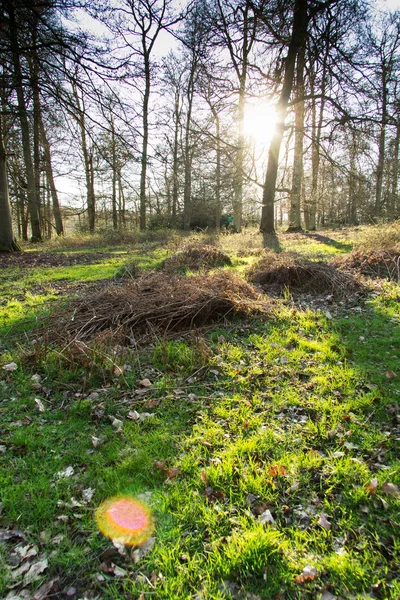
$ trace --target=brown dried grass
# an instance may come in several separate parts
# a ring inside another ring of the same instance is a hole
[[[304,259],[293,253],[283,253],[279,254],[269,253],[252,266],[248,271],[247,277],[250,281],[259,285],[265,290],[281,292],[286,288],[292,291],[297,291],[302,293],[329,294],[337,298],[344,298],[357,291],[361,291],[362,286],[352,274],[342,272],[330,264],[323,262],[315,262]]]
[[[153,335],[169,336],[214,323],[236,315],[262,314],[268,311],[267,301],[254,287],[239,277],[229,272],[223,272],[209,276],[179,277],[163,273],[153,273],[136,280],[129,280],[119,285],[112,285],[94,295],[84,297],[70,303],[64,313],[52,316],[48,325],[48,337],[55,341],[64,340],[95,340],[103,331],[109,339],[111,335],[126,346],[149,342]]]
[[[336,257],[330,261],[330,264],[340,269],[353,271],[361,275],[373,278],[382,278],[394,281],[400,281],[400,244],[389,250],[366,250],[362,249],[356,250],[345,256]]]
[[[224,266],[228,266],[232,264],[230,257],[222,252],[214,246],[197,244],[189,244],[180,251],[167,258],[163,263],[163,269],[172,272],[186,269],[194,271],[202,269],[209,269]]]

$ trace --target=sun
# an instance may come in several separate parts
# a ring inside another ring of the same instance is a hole
[[[244,125],[244,134],[246,138],[254,141],[257,145],[264,146],[268,146],[274,133],[276,124],[276,110],[274,106],[267,102],[259,102],[257,103],[247,103],[245,108]]]

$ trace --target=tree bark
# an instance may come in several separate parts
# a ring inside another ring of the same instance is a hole
[[[81,105],[76,85],[73,85],[73,91],[77,110],[76,119],[80,128],[82,152],[83,153],[87,195],[87,208],[89,229],[90,233],[94,233],[95,229],[96,211],[96,200],[94,190],[94,181],[93,158],[92,153],[88,148],[86,136],[86,127],[84,115],[84,103]]]
[[[387,77],[386,68],[382,67],[382,110],[378,150],[378,158],[376,174],[375,212],[375,216],[379,217],[381,213],[382,199],[384,164],[386,140],[386,127],[388,115],[387,114]]]
[[[31,242],[38,242],[42,239],[40,226],[39,209],[39,205],[36,190],[35,174],[31,151],[30,136],[28,119],[23,87],[23,80],[20,59],[20,52],[17,34],[17,28],[14,8],[12,2],[7,2],[7,8],[9,16],[10,44],[12,56],[15,86],[17,95],[18,108],[21,127],[21,133],[24,159],[27,181],[28,206],[29,210],[31,227]]]
[[[288,232],[295,232],[302,231],[301,220],[301,201],[303,181],[303,155],[304,133],[304,74],[305,52],[304,42],[298,52],[297,60],[296,79],[296,93],[295,116],[295,139],[293,163],[293,168],[291,198],[289,218],[289,225]]]
[[[264,236],[264,244],[268,245],[270,241],[269,236],[275,233],[274,222],[274,205],[279,158],[280,150],[284,131],[287,108],[292,89],[295,65],[298,49],[304,44],[307,31],[307,0],[296,0],[295,4],[292,33],[286,60],[284,78],[281,92],[277,107],[277,120],[275,132],[269,147],[267,171],[263,191],[263,203],[260,229]]]
[[[9,252],[21,250],[14,237],[13,231],[11,211],[9,199],[8,185],[7,166],[6,155],[2,131],[2,119],[0,115],[0,252]]]
[[[55,224],[56,232],[58,236],[62,236],[64,234],[64,230],[57,190],[55,184],[52,166],[50,145],[47,136],[42,117],[40,111],[39,116],[40,135],[43,147],[45,162],[45,167],[46,175],[49,186],[52,202],[52,207]]]
[[[151,80],[150,69],[150,59],[149,52],[144,49],[145,88],[143,103],[143,113],[142,117],[143,131],[143,136],[141,162],[140,196],[140,230],[144,230],[146,227],[146,191],[147,171],[148,149],[148,137],[149,131],[148,120],[149,104]]]

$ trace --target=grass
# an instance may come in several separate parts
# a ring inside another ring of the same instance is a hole
[[[400,486],[398,446],[399,436],[400,285],[386,282],[364,305],[316,310],[298,308],[287,294],[269,320],[248,319],[174,341],[159,340],[139,351],[98,345],[92,353],[50,347],[12,336],[3,340],[2,365],[14,360],[19,367],[15,372],[0,371],[0,478],[1,502],[0,529],[18,528],[49,565],[33,584],[25,586],[32,593],[43,583],[58,577],[61,591],[75,586],[78,597],[188,599],[317,599],[326,591],[339,598],[400,598],[398,517],[399,499],[387,491],[386,482]],[[137,562],[119,553],[97,530],[92,514],[101,501],[115,494],[145,495],[156,517],[155,547]],[[47,274],[26,271],[18,283],[11,269],[9,284],[3,274],[2,290],[7,291],[6,324],[25,328],[26,315],[39,315],[50,307],[52,276],[62,276],[62,267]],[[13,579],[10,557],[16,542],[0,542],[0,597],[6,597]],[[102,272],[102,279],[114,275],[106,259],[103,272],[101,263],[76,270],[72,267],[63,269],[70,281],[81,283]],[[155,265],[165,254],[157,247],[141,258],[139,247],[134,256],[144,269]],[[49,286],[47,294],[29,296],[26,292],[40,282]],[[315,246],[300,244],[293,239],[289,243],[309,257]],[[133,421],[126,416],[133,410],[154,415]],[[149,379],[153,386],[143,395],[140,380]],[[226,236],[237,247],[247,242],[238,236]],[[234,268],[241,269],[251,257],[234,260]],[[91,502],[84,502],[84,490],[95,490]],[[259,517],[269,511],[273,520],[264,524]],[[308,578],[304,575],[307,564],[317,570]],[[123,375],[115,375],[115,365],[124,365]],[[166,469],[180,469],[169,479]],[[73,467],[73,475],[64,476],[66,467]],[[35,398],[43,402],[43,413]]]

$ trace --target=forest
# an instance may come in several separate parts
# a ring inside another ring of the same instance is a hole
[[[0,598],[9,600],[396,600],[400,598],[399,512],[400,508],[400,198],[399,193],[400,97],[400,0],[13,0],[0,0]]]
[[[15,239],[36,241],[63,234],[65,226],[87,232],[141,228],[210,229],[230,228],[239,233],[247,224],[260,225],[266,246],[277,228],[285,226],[291,231],[392,220],[400,215],[398,190],[400,127],[398,85],[400,33],[400,15],[365,0],[258,0],[196,0],[189,3],[155,0],[109,2],[105,1],[39,0],[30,2],[2,0],[1,89],[2,104],[0,174],[1,248],[15,249]]]

